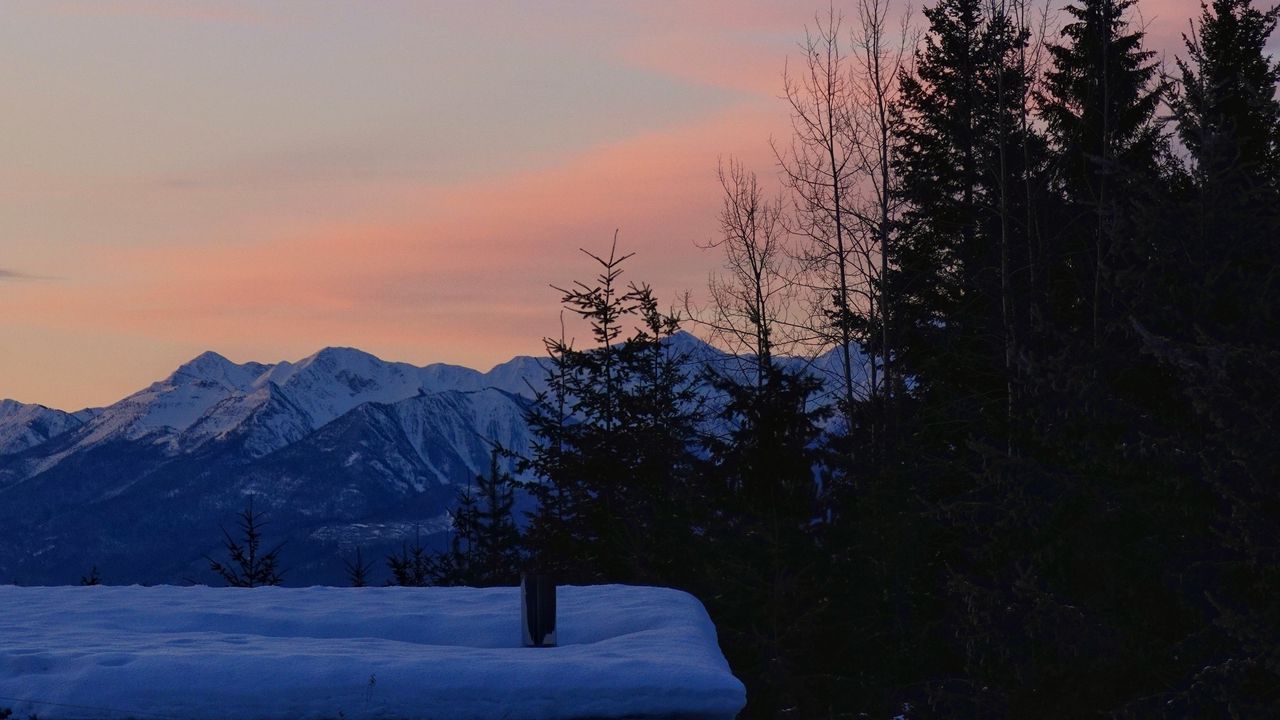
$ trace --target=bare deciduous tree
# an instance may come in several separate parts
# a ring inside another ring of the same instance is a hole
[[[790,354],[801,340],[797,334],[800,325],[793,315],[795,292],[793,262],[788,253],[781,198],[767,198],[755,173],[731,158],[717,167],[717,175],[724,192],[720,220],[720,236],[700,247],[720,250],[724,255],[723,273],[711,275],[708,282],[710,306],[699,311],[686,298],[686,311],[690,317],[708,329],[713,339],[737,356],[744,358],[753,367],[757,385],[762,385],[775,354]]]
[[[854,212],[863,230],[855,236],[859,241],[857,271],[869,289],[866,313],[868,318],[867,345],[870,350],[869,395],[890,407],[896,386],[892,357],[893,300],[885,292],[885,279],[892,250],[893,235],[900,207],[892,161],[894,126],[892,107],[898,93],[898,80],[910,59],[916,40],[910,26],[911,6],[901,7],[897,37],[890,35],[891,0],[857,0],[856,21],[851,31],[853,54],[853,107],[851,113],[856,130],[859,183]]]
[[[908,23],[910,8],[904,8],[897,33],[892,28],[892,0],[857,0],[845,53],[844,18],[833,10],[818,18],[802,44],[805,60],[801,73],[784,73],[784,97],[791,109],[793,133],[789,146],[774,148],[785,183],[792,192],[792,211],[787,228],[800,239],[797,255],[803,262],[805,285],[811,292],[817,328],[826,346],[838,348],[843,400],[849,411],[857,399],[885,400],[894,387],[891,346],[892,302],[883,293],[898,208],[892,160],[895,118],[891,110],[898,91],[898,79],[916,44]],[[861,381],[854,342],[869,351],[865,382]]]
[[[1014,87],[1007,87],[1004,73],[997,73],[997,101],[1002,108],[1008,101],[1017,106],[1016,127],[1008,127],[1006,113],[1000,112],[998,152],[999,172],[997,177],[1000,250],[1000,292],[1006,386],[1005,411],[1007,427],[1006,438],[1006,454],[1013,455],[1012,429],[1014,421],[1020,316],[1030,318],[1034,293],[1038,230],[1032,199],[1037,191],[1034,187],[1033,154],[1031,147],[1033,100],[1043,61],[1049,24],[1050,3],[1046,0],[1040,9],[1033,29],[1033,2],[1029,0],[988,0],[987,14],[993,18],[1006,18],[1013,28],[1026,34],[1027,41],[1014,44]],[[1012,194],[1021,190],[1024,218],[1014,218]],[[1021,188],[1011,187],[1011,180],[1017,177],[1008,169],[1013,162],[1020,163]],[[1016,244],[1022,245],[1019,259],[1013,256]],[[1016,275],[1023,275],[1025,280],[1018,284]]]
[[[793,133],[789,145],[773,147],[785,183],[791,191],[793,211],[789,216],[788,229],[802,240],[795,256],[803,262],[805,286],[813,292],[814,327],[826,346],[837,346],[840,363],[841,399],[849,422],[858,392],[855,386],[853,348],[859,323],[854,309],[868,307],[870,287],[858,284],[853,272],[855,220],[847,211],[858,180],[858,128],[852,113],[856,96],[849,61],[842,48],[841,33],[843,17],[831,9],[825,18],[817,16],[801,47],[805,59],[799,72],[784,70],[784,98],[790,107]]]

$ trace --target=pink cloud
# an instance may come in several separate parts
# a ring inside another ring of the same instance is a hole
[[[150,363],[144,374],[127,374],[114,367],[102,370],[117,397],[168,371],[174,358],[212,348],[242,359],[298,358],[326,344],[353,344],[392,359],[457,362],[482,367],[519,353],[540,353],[542,336],[558,332],[557,294],[548,285],[591,275],[593,268],[577,248],[604,250],[617,227],[623,249],[637,252],[626,278],[653,282],[665,300],[701,287],[719,259],[693,245],[715,233],[720,194],[713,171],[720,156],[736,155],[768,179],[774,163],[767,139],[787,134],[786,108],[778,99],[783,63],[820,6],[756,0],[583,6],[580,13],[529,14],[530,29],[564,41],[579,41],[605,25],[622,31],[599,44],[604,57],[702,86],[734,90],[733,103],[670,127],[529,162],[525,167],[452,182],[445,178],[328,175],[317,181],[309,165],[304,183],[267,166],[249,183],[145,183],[128,179],[108,187],[40,168],[28,175],[0,177],[6,198],[33,207],[55,193],[75,198],[90,192],[111,194],[111,213],[98,225],[130,228],[129,203],[156,207],[156,224],[180,217],[186,223],[137,243],[77,244],[85,259],[72,271],[23,263],[23,270],[67,278],[48,282],[3,283],[0,325],[46,328],[61,340],[17,359],[0,359],[0,377],[61,393],[58,379],[40,371],[39,353],[62,355],[77,337],[119,338],[136,351],[113,353],[113,363]],[[264,22],[257,5],[161,3],[144,0],[58,3],[54,11],[68,14],[160,17],[219,22]],[[1192,1],[1144,0],[1142,7],[1151,46],[1171,57],[1181,51],[1179,35],[1199,6]],[[92,227],[100,218],[86,214],[80,222]],[[429,19],[432,10],[410,5]],[[164,214],[171,205],[189,212]],[[344,166],[342,157],[322,168]]]
[[[211,245],[110,249],[99,258],[104,278],[81,284],[25,288],[19,303],[48,323],[72,328],[80,324],[217,349],[254,344],[282,356],[309,352],[323,344],[354,344],[371,350],[414,351],[400,357],[417,361],[448,360],[481,366],[498,362],[516,352],[538,352],[542,336],[557,331],[557,296],[549,285],[587,276],[593,269],[577,248],[604,250],[617,227],[624,248],[638,252],[627,277],[654,282],[670,301],[683,289],[698,289],[715,260],[693,246],[714,231],[718,194],[713,172],[719,153],[746,148],[748,159],[767,173],[770,160],[765,141],[773,114],[738,106],[690,125],[592,148],[541,170],[516,172],[444,188],[417,184],[397,189],[402,197],[418,196],[420,201],[397,216],[366,223],[295,224],[267,235]]]

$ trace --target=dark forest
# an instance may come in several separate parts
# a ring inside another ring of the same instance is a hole
[[[709,305],[667,311],[648,286],[624,279],[621,250],[591,255],[593,276],[563,289],[565,312],[590,324],[592,344],[549,339],[549,388],[528,418],[539,442],[527,464],[541,480],[527,487],[540,501],[521,542],[530,561],[568,581],[662,584],[690,590],[708,606],[734,671],[749,687],[748,717],[1265,717],[1280,712],[1280,459],[1275,438],[1280,366],[1277,271],[1280,266],[1280,69],[1266,49],[1280,14],[1244,0],[1213,0],[1193,17],[1174,67],[1163,67],[1146,47],[1133,0],[1074,1],[1057,18],[1018,0],[941,0],[925,5],[917,35],[881,0],[859,0],[848,15],[822,12],[784,78],[795,134],[774,144],[783,193],[769,194],[752,170],[729,159],[721,168],[724,273],[712,282]],[[467,537],[496,550],[474,560],[484,577],[458,574],[462,548],[452,549],[449,580],[499,582],[516,561],[508,526],[469,507]],[[683,325],[736,352],[744,367],[696,369],[661,343]],[[842,350],[832,381],[823,384],[777,359],[835,347]],[[715,403],[693,391],[698,382],[715,387]],[[501,539],[479,542],[496,525]]]

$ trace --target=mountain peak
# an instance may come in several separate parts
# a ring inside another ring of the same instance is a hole
[[[326,346],[314,354],[320,356],[348,356],[352,355],[359,356],[367,356],[372,357],[371,354],[361,349],[350,346]]]
[[[80,425],[81,421],[70,414],[37,404],[28,404],[8,399],[0,400],[0,455],[17,452],[36,445]]]
[[[723,356],[723,352],[688,331],[680,330],[663,340],[663,345],[670,350],[683,355],[693,361],[701,362],[716,359]]]
[[[255,363],[237,364],[215,351],[206,351],[178,367],[167,379],[171,382],[179,382],[189,379],[199,381],[215,383],[234,390],[244,390],[253,381],[254,377],[262,371],[263,367]]]
[[[7,398],[5,399],[0,399],[0,415],[16,412],[25,408],[29,405],[28,404]]]
[[[45,412],[62,413],[62,411],[53,409],[40,404],[26,403],[11,399],[0,399],[0,418],[15,416],[22,414],[32,416]]]
[[[299,362],[298,365],[304,365],[316,363],[335,366],[366,365],[373,363],[381,364],[385,362],[379,358],[358,348],[340,346],[328,346]]]
[[[208,350],[203,352],[178,368],[179,372],[185,369],[197,370],[199,369],[218,368],[222,368],[234,364],[222,355],[212,350]]]
[[[707,346],[707,343],[688,331],[684,330],[678,330],[663,341],[668,345],[679,348],[701,348]]]

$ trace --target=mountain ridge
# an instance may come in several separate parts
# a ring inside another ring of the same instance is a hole
[[[75,413],[8,400],[0,403],[0,504],[20,510],[0,525],[0,579],[31,583],[72,583],[94,563],[112,582],[176,582],[203,575],[203,556],[218,551],[219,525],[229,522],[250,494],[275,518],[273,524],[302,558],[299,581],[341,582],[341,545],[357,542],[383,552],[400,540],[407,527],[426,528],[429,536],[447,528],[447,513],[457,486],[488,468],[491,442],[523,453],[529,441],[522,415],[542,364],[537,359],[518,357],[495,366],[492,382],[485,372],[439,363],[421,367],[386,361],[354,348],[326,347],[298,361],[235,363],[213,350],[200,353],[163,378],[109,405]]]
[[[0,525],[0,582],[72,583],[96,564],[108,582],[178,582],[207,576],[205,556],[219,553],[220,526],[231,522],[251,494],[272,517],[273,531],[288,542],[297,570],[288,582],[342,583],[342,555],[358,545],[374,554],[394,551],[410,532],[441,544],[456,489],[487,469],[495,446],[523,455],[533,443],[523,417],[535,393],[545,386],[544,360],[520,355],[485,372],[441,363],[420,366],[383,360],[356,348],[326,347],[298,361],[236,363],[213,351],[202,352],[158,381],[107,406],[73,413],[10,401],[0,402],[0,504],[19,509]],[[684,332],[668,342],[696,363],[733,358]],[[502,469],[519,474],[516,460],[504,455]]]

